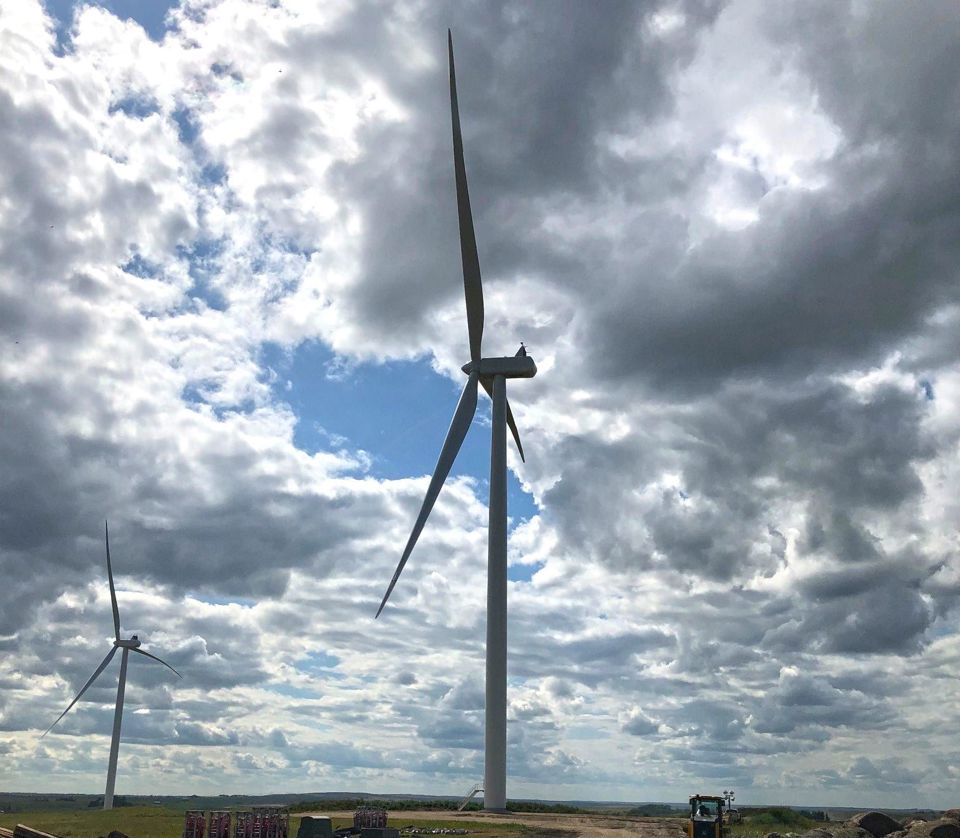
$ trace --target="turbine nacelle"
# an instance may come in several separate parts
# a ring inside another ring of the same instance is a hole
[[[518,356],[483,358],[478,362],[470,361],[461,368],[464,373],[469,375],[475,372],[482,378],[487,377],[502,376],[506,378],[533,378],[537,372],[537,368],[532,356]]]
[[[142,644],[137,635],[133,635],[129,640],[125,640],[119,639],[115,640],[114,645],[115,647],[132,649],[138,649]]]

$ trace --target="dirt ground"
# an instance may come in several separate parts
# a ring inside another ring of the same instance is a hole
[[[683,821],[675,818],[633,818],[625,816],[597,814],[583,815],[536,813],[520,813],[498,814],[479,812],[400,811],[388,813],[389,826],[400,828],[418,820],[479,822],[488,823],[493,827],[500,824],[523,825],[539,833],[544,838],[626,838],[630,836],[641,836],[645,838],[678,838]],[[299,813],[290,817],[314,814],[333,817],[352,818],[353,812],[333,812]]]

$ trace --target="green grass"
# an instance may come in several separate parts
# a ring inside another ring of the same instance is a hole
[[[11,829],[18,823],[23,823],[36,829],[66,838],[96,838],[108,835],[111,830],[118,830],[135,838],[182,838],[184,810],[155,807],[126,807],[111,810],[24,812],[0,815],[0,825]]]
[[[742,823],[724,827],[724,833],[732,838],[760,838],[770,832],[794,832],[801,833],[816,826],[824,825],[810,819],[791,809],[775,807],[754,813],[749,810],[743,811],[744,818]]]
[[[182,838],[185,808],[152,807],[125,807],[112,810],[36,811],[0,815],[0,826],[12,829],[18,823],[64,838],[98,838],[116,830],[134,838]],[[401,812],[390,814],[390,826],[401,829],[411,825],[424,829],[433,828],[466,829],[470,835],[480,838],[550,838],[546,832],[514,823],[502,823],[495,821],[481,822],[458,819],[405,820]],[[352,818],[334,817],[332,823],[334,829],[352,825]],[[300,818],[290,817],[290,838],[295,838]],[[557,834],[553,838],[565,838],[557,830]]]

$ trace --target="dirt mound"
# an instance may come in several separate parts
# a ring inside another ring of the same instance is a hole
[[[868,811],[856,815],[847,821],[848,825],[864,829],[876,838],[883,838],[891,833],[902,830],[901,823],[888,815],[877,811]]]
[[[913,823],[908,832],[908,838],[960,838],[960,824],[951,819],[946,818],[933,821]]]

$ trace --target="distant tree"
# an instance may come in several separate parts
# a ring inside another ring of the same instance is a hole
[[[652,803],[653,804],[645,804],[627,810],[628,815],[643,817],[664,817],[675,816],[682,811],[668,805]]]
[[[785,807],[765,807],[761,809],[751,807],[751,809],[744,813],[745,818],[751,825],[772,826],[789,826],[802,827],[807,825],[811,820],[799,812]]]
[[[557,804],[543,803],[535,801],[507,801],[507,810],[515,812],[542,813],[573,814],[582,814],[589,813],[589,810],[566,804]]]

